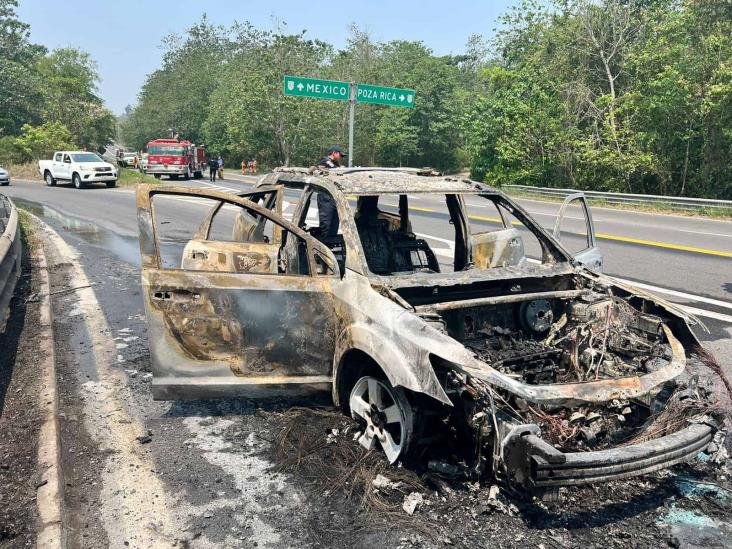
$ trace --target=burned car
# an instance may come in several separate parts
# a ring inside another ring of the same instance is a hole
[[[282,168],[264,177],[253,191],[236,195],[201,189],[138,186],[137,196],[143,283],[153,374],[153,397],[161,399],[288,395],[329,389],[334,403],[361,423],[359,442],[366,448],[381,448],[390,463],[424,453],[426,445],[455,444],[468,450],[470,471],[492,474],[512,487],[537,493],[557,491],[557,487],[619,479],[670,466],[719,444],[723,426],[713,361],[692,369],[686,356],[701,349],[689,326],[697,321],[675,305],[598,273],[603,261],[594,241],[591,213],[582,195],[570,196],[559,212],[553,236],[512,199],[485,184],[423,170]],[[317,206],[330,201],[339,218],[336,234],[321,234]],[[565,212],[574,205],[581,216],[580,236],[564,235]],[[568,251],[573,238],[579,249]]]

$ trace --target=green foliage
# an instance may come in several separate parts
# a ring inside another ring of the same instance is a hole
[[[36,62],[45,52],[44,48],[31,44],[29,40],[29,26],[16,18],[15,11],[18,0],[0,0],[0,136],[18,133],[23,123],[40,121],[40,91],[41,81],[34,68]]]
[[[139,148],[151,139],[167,135],[169,127],[178,130],[181,136],[205,144],[232,164],[255,157],[264,165],[310,165],[320,158],[328,147],[335,144],[346,145],[348,138],[348,105],[341,102],[285,97],[282,92],[283,75],[290,74],[418,89],[415,109],[398,109],[375,105],[359,104],[356,110],[354,163],[358,165],[408,165],[456,169],[460,167],[462,136],[457,122],[466,103],[462,82],[476,82],[480,40],[476,39],[472,55],[460,59],[436,57],[422,43],[398,41],[384,44],[373,42],[367,33],[353,26],[346,49],[338,51],[325,42],[305,39],[304,33],[288,33],[283,27],[271,32],[258,30],[248,25],[236,25],[229,29],[210,26],[205,18],[181,37],[171,37],[167,43],[170,48],[161,68],[149,76],[139,95],[137,105],[122,124],[122,133],[127,144]],[[183,83],[194,74],[180,59],[206,59],[205,85]],[[208,37],[209,41],[201,41],[201,34]]]
[[[17,0],[0,0],[0,112],[0,161],[11,162],[32,157],[49,142],[75,143],[93,149],[99,149],[111,141],[115,134],[115,118],[97,95],[98,74],[94,63],[88,54],[73,48],[62,48],[49,53],[41,46],[29,42],[29,25],[18,20],[15,12]]]
[[[482,75],[484,89],[462,120],[472,175],[496,184],[509,183],[662,194],[732,198],[732,174],[729,168],[732,144],[732,12],[723,0],[631,2],[615,0],[543,3],[527,0],[504,18],[504,28],[495,41],[496,56]]]
[[[72,150],[78,147],[72,143],[72,134],[60,121],[54,121],[35,127],[26,124],[22,128],[22,134],[14,140],[15,147],[19,150],[22,155],[24,160],[36,160],[44,158],[50,158],[55,151],[60,150]]]

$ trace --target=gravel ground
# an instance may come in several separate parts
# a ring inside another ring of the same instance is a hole
[[[38,291],[39,281],[27,253],[22,261],[22,273],[11,307],[11,314],[5,333],[0,335],[0,548],[11,547],[29,547],[35,545],[35,527],[37,516],[35,496],[38,480],[36,472],[37,454],[37,440],[41,422],[37,405],[40,382],[35,370],[36,358],[40,352],[35,340],[39,331],[40,307],[33,294]]]

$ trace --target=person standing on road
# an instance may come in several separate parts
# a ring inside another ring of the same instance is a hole
[[[210,181],[215,183],[216,179],[216,175],[218,170],[218,164],[217,160],[212,157],[210,157],[208,161],[209,175]]]
[[[332,196],[324,192],[318,192],[317,199],[320,233],[321,238],[336,236],[339,226],[339,221],[336,204]],[[341,147],[335,146],[328,149],[328,155],[320,160],[317,165],[319,167],[329,169],[337,168],[341,166],[341,162],[347,155]]]
[[[217,161],[217,166],[219,179],[223,180],[224,179],[223,166],[223,160],[221,156],[219,154]]]
[[[251,160],[251,173],[255,175],[256,175],[257,171],[257,162],[256,158],[255,158]]]
[[[246,175],[247,162],[244,160],[242,160],[241,165],[241,173],[242,175]]]

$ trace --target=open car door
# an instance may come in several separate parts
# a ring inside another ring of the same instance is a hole
[[[554,238],[562,243],[565,248],[572,253],[577,261],[594,270],[602,271],[603,256],[595,242],[595,235],[594,224],[591,211],[584,193],[575,193],[566,197],[560,208],[553,231]],[[573,216],[567,215],[571,211],[579,214]],[[562,242],[562,236],[563,232],[566,236]]]
[[[329,249],[273,211],[281,201],[281,188],[260,188],[244,197],[213,191],[173,187],[159,188],[141,185],[136,190],[142,266],[142,285],[149,332],[154,399],[274,396],[317,389],[329,389],[335,343],[335,311],[331,285],[340,283],[339,268]]]

